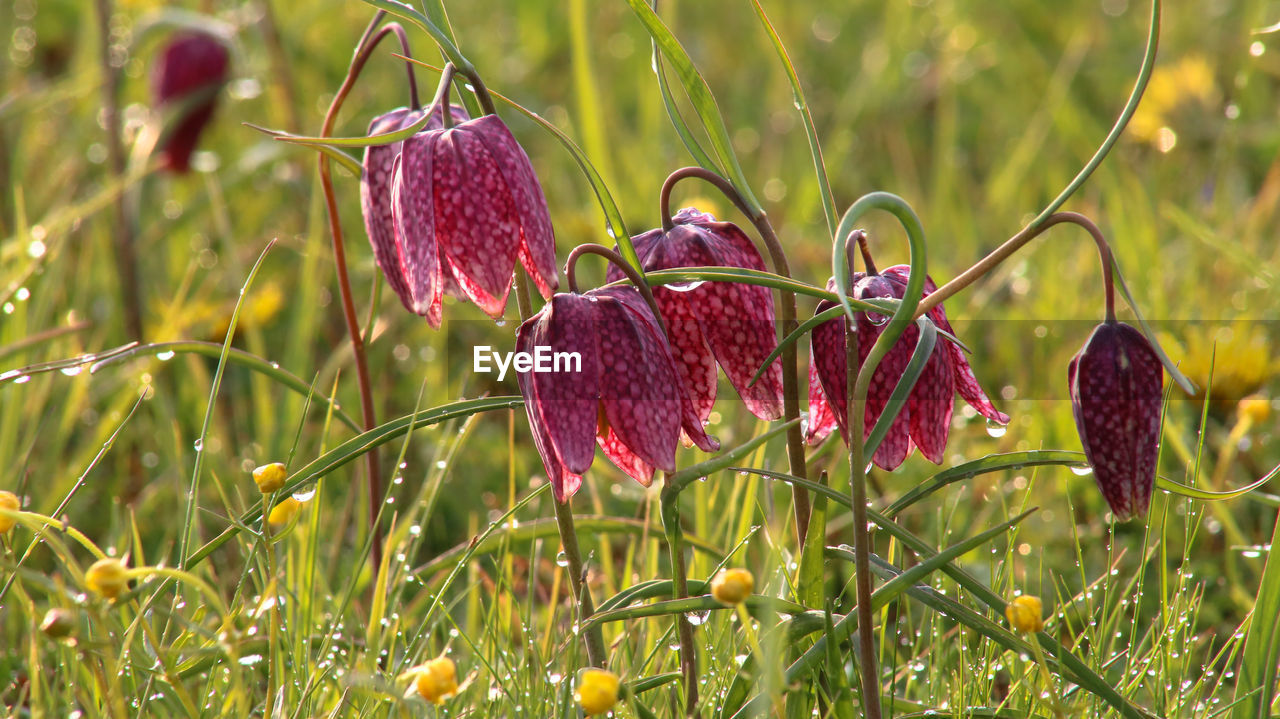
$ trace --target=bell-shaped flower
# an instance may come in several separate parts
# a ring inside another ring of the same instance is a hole
[[[414,311],[403,260],[403,253],[396,236],[391,199],[395,162],[402,150],[403,141],[389,144],[369,146],[365,149],[361,179],[361,198],[363,219],[376,263],[387,280],[388,284],[407,309]],[[371,121],[368,131],[369,136],[384,134],[404,129],[420,121],[425,110],[401,107],[376,117]],[[432,114],[424,129],[434,130],[443,129],[443,111],[438,107]],[[451,274],[444,276],[445,291],[456,297],[463,297]],[[464,108],[453,104],[451,108],[452,118],[465,121],[469,118]]]
[[[882,469],[892,470],[899,466],[916,446],[928,460],[941,464],[949,431],[955,393],[990,420],[1005,425],[1009,417],[995,409],[979,385],[960,346],[940,335],[924,370],[871,460]],[[844,326],[841,320],[832,320],[819,325],[811,334],[810,415],[806,435],[811,443],[822,440],[837,425],[847,442],[846,361]],[[907,366],[919,337],[918,328],[911,324],[877,366],[868,389],[864,418],[864,438],[870,434]],[[899,264],[874,275],[855,274],[851,294],[855,299],[903,298],[910,267]],[[858,313],[857,328],[859,364],[861,368],[888,318],[874,314]],[[929,311],[928,316],[943,332],[954,334],[941,305]],[[931,278],[926,278],[922,296],[927,296],[938,288]],[[837,305],[826,300],[818,304],[817,313]],[[834,282],[828,281],[828,290],[834,290]]]
[[[180,173],[188,172],[190,165],[190,158],[201,134],[213,116],[218,92],[228,79],[229,51],[222,40],[206,32],[184,31],[172,37],[162,48],[152,70],[151,85],[153,102],[159,110],[176,112],[157,145],[167,169]]]
[[[518,381],[535,442],[558,501],[565,502],[579,489],[582,474],[592,465],[595,444],[625,473],[648,487],[656,468],[674,472],[677,443],[682,429],[702,450],[715,451],[719,443],[707,436],[692,404],[680,388],[676,366],[662,329],[651,310],[633,286],[595,289],[582,294],[556,293],[538,314],[519,326],[516,340],[516,351],[545,361],[530,368],[517,365]]]
[[[738,283],[709,281],[653,288],[653,296],[664,319],[683,389],[695,404],[700,421],[708,419],[717,395],[717,362],[738,392],[748,410],[761,419],[772,420],[783,416],[781,363],[775,360],[753,386],[751,380],[777,345],[775,317],[771,291],[765,287]],[[766,267],[758,251],[741,229],[729,222],[717,222],[713,216],[688,207],[675,214],[671,231],[655,229],[631,238],[645,272],[700,266],[735,267],[764,271]],[[607,276],[610,281],[622,279],[622,272],[611,265]]]
[[[544,195],[526,154],[497,115],[488,115],[447,128],[424,130],[405,140],[393,164],[390,202],[405,305],[437,328],[441,322],[442,296],[449,281],[455,281],[465,296],[494,318],[502,316],[511,286],[515,263],[518,257],[545,298],[558,287],[553,230]]]
[[[1145,515],[1155,480],[1163,387],[1163,368],[1155,350],[1141,333],[1127,324],[1111,321],[1097,326],[1080,352],[1071,360],[1068,370],[1068,382],[1074,417],[1084,450],[1098,486],[1117,519],[1124,520]]]

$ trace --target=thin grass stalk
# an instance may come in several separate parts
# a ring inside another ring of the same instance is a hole
[[[661,516],[668,545],[672,575],[672,599],[679,600],[689,597],[683,547],[683,535],[680,523],[680,512],[678,504],[679,488],[668,481],[669,477],[664,474],[664,487],[661,497]],[[684,612],[675,616],[679,645],[680,666],[685,686],[685,697],[684,716],[689,717],[698,717],[698,683],[699,679],[696,649],[693,642],[693,628]]]

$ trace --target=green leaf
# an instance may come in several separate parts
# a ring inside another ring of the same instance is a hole
[[[1274,620],[1280,613],[1280,562],[1275,551],[1270,551],[1263,571],[1257,596],[1249,621],[1249,627],[1244,643],[1235,692],[1236,703],[1231,714],[1232,719],[1267,719],[1275,696],[1278,660],[1280,662],[1280,624]],[[1280,540],[1280,522],[1276,522],[1270,546],[1274,548]]]
[[[794,104],[801,117],[808,142],[829,233],[834,237],[836,230],[836,216],[833,193],[831,189],[815,125],[795,68],[781,39],[758,0],[752,0],[753,7],[773,46],[783,66],[792,89]]]
[[[936,325],[925,315],[915,321],[920,327],[920,331],[918,341],[906,368],[896,384],[886,405],[869,435],[864,443],[864,454],[869,457],[873,455],[887,434],[893,422],[905,407],[910,393],[923,371],[936,345],[937,335]]]
[[[284,497],[311,483],[315,482],[343,466],[357,459],[370,450],[404,435],[411,430],[482,412],[521,407],[524,400],[515,396],[501,396],[455,402],[391,420],[346,441],[312,461],[292,474],[285,486],[277,495]],[[197,564],[240,532],[240,527],[254,527],[260,524],[262,517],[262,507],[254,507],[243,513],[236,523],[208,542],[190,557],[187,568]]]
[[[799,422],[799,418],[791,421],[777,424],[769,431],[735,448],[703,462],[689,466],[667,476],[668,489],[664,491],[664,496],[668,491],[675,495],[693,481],[710,475],[741,461],[770,440],[784,434],[787,429]]]
[[[727,177],[754,214],[763,213],[762,207],[751,191],[734,151],[728,131],[709,86],[694,65],[688,54],[663,22],[644,0],[627,0],[628,4],[644,26],[657,47],[670,63],[701,122],[707,134],[711,148],[725,169]]]
[[[557,537],[559,529],[554,517],[519,523],[518,527],[506,527],[473,548],[473,542],[468,541],[438,555],[413,571],[414,576],[426,577],[444,569],[452,568],[470,548],[472,556],[481,556],[498,552],[512,543]],[[580,533],[647,535],[661,539],[665,537],[660,526],[629,518],[585,515],[575,515],[574,519],[576,531]],[[684,535],[690,545],[719,560],[724,556],[723,550],[711,543],[695,536]]]

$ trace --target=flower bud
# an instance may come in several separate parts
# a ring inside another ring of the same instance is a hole
[[[590,716],[604,713],[608,711],[617,703],[620,687],[620,681],[617,675],[609,671],[601,669],[587,669],[581,673],[575,695],[575,699],[586,715]]]
[[[279,490],[284,484],[287,477],[287,472],[284,463],[275,462],[257,467],[252,472],[253,480],[262,494],[271,494]]]
[[[428,701],[438,705],[443,704],[446,699],[455,695],[458,690],[458,686],[455,663],[447,657],[442,656],[429,661],[419,667],[415,681],[416,688],[420,695]]]
[[[1020,632],[1038,632],[1043,630],[1044,626],[1041,601],[1038,597],[1029,595],[1020,595],[1007,604],[1005,612],[1006,616],[1012,628]]]
[[[1261,395],[1251,395],[1239,401],[1237,409],[1240,419],[1250,421],[1253,425],[1257,425],[1267,420],[1270,415],[1271,407],[1270,401]]]
[[[20,499],[12,492],[0,490],[0,509],[12,511],[18,511],[20,508]],[[0,516],[0,534],[4,534],[14,527],[16,523],[15,519],[5,516]]]
[[[748,570],[740,568],[731,569],[722,569],[714,578],[711,584],[711,592],[714,598],[723,603],[733,605],[743,602],[752,592],[754,588],[754,577]]]
[[[223,39],[204,31],[187,31],[176,34],[168,40],[154,61],[152,72],[152,102],[159,110],[177,113],[157,145],[167,169],[184,174],[189,169],[191,156],[204,129],[212,118],[220,89],[228,80],[229,52]]]
[[[97,561],[88,569],[85,575],[85,584],[91,591],[105,598],[114,599],[127,587],[129,574],[125,565],[120,559],[108,557]]]
[[[76,624],[76,614],[73,610],[62,608],[51,608],[46,613],[40,625],[41,632],[52,639],[60,639],[68,637],[74,629]]]
[[[281,502],[273,507],[268,515],[268,524],[273,528],[279,528],[291,522],[301,509],[302,503],[293,497],[287,497]]]

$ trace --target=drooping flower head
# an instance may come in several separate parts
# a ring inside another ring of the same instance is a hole
[[[364,223],[377,265],[387,280],[388,284],[407,309],[413,312],[413,303],[407,280],[403,249],[396,235],[392,206],[392,185],[396,161],[402,152],[403,141],[367,147],[364,154],[361,181],[361,198]],[[385,134],[405,129],[421,120],[425,110],[401,107],[376,117],[371,121],[368,131],[369,136]],[[443,110],[437,107],[427,122],[425,130],[443,129]],[[445,289],[455,296],[462,297],[451,274],[445,278]],[[464,121],[470,118],[463,107],[452,105],[451,110],[452,117]]]
[[[683,389],[695,404],[700,420],[707,420],[716,399],[717,362],[741,396],[748,410],[762,419],[771,420],[782,417],[782,365],[775,360],[753,386],[749,383],[777,344],[775,318],[771,291],[765,287],[729,282],[702,282],[653,288],[654,299],[664,319]],[[645,272],[703,266],[736,267],[764,271],[763,259],[746,235],[733,223],[717,222],[713,216],[687,207],[673,217],[674,227],[669,231],[655,229],[631,238]],[[622,272],[612,265],[607,276],[610,281],[622,280]]]
[[[719,443],[706,435],[691,402],[686,399],[677,380],[678,371],[663,332],[652,311],[634,287],[622,286],[554,295],[538,314],[519,326],[515,348],[534,357],[543,356],[550,371],[519,371],[518,380],[536,445],[558,501],[565,502],[579,489],[582,474],[592,465],[596,443],[619,468],[647,487],[656,468],[674,472],[676,448],[681,430],[705,451],[716,451]]]
[[[916,446],[929,461],[941,463],[948,436],[955,393],[959,393],[975,410],[993,422],[1008,424],[1009,417],[995,408],[982,390],[960,346],[940,335],[934,350],[914,388],[871,460],[882,469],[892,470],[899,466]],[[844,329],[846,320],[832,320],[819,325],[811,334],[811,362],[809,392],[809,421],[805,435],[812,444],[818,442],[838,426],[847,442],[846,359]],[[864,438],[870,434],[907,366],[918,339],[918,329],[911,324],[879,364],[869,385],[864,420]],[[851,294],[855,299],[902,298],[906,290],[910,266],[897,264],[876,275],[854,274]],[[859,364],[861,368],[888,318],[859,312],[857,324]],[[941,304],[926,313],[940,330],[954,335]],[[926,277],[922,298],[937,290],[937,285]],[[822,301],[817,308],[818,313],[836,306],[834,302]],[[835,290],[835,281],[828,281],[828,290]]]
[[[1158,453],[1159,429],[1163,388],[1163,368],[1155,350],[1141,333],[1127,324],[1111,321],[1097,326],[1081,350],[1068,365],[1068,381],[1074,417],[1084,450],[1098,486],[1117,519],[1124,520],[1145,515],[1154,483]]]
[[[405,140],[393,163],[390,199],[400,279],[389,283],[402,289],[401,299],[410,310],[425,317],[434,328],[440,326],[442,296],[448,282],[455,280],[462,293],[492,317],[499,318],[504,311],[517,257],[529,273],[542,295],[547,298],[558,286],[553,230],[544,195],[528,157],[499,117],[488,115],[447,128],[426,129]]]
[[[161,111],[176,107],[181,112],[166,130],[157,147],[164,158],[165,166],[174,172],[186,173],[190,166],[190,159],[200,135],[213,116],[218,92],[227,80],[229,61],[228,49],[222,40],[209,33],[197,31],[184,31],[173,36],[162,48],[153,67],[151,81],[153,102]]]

